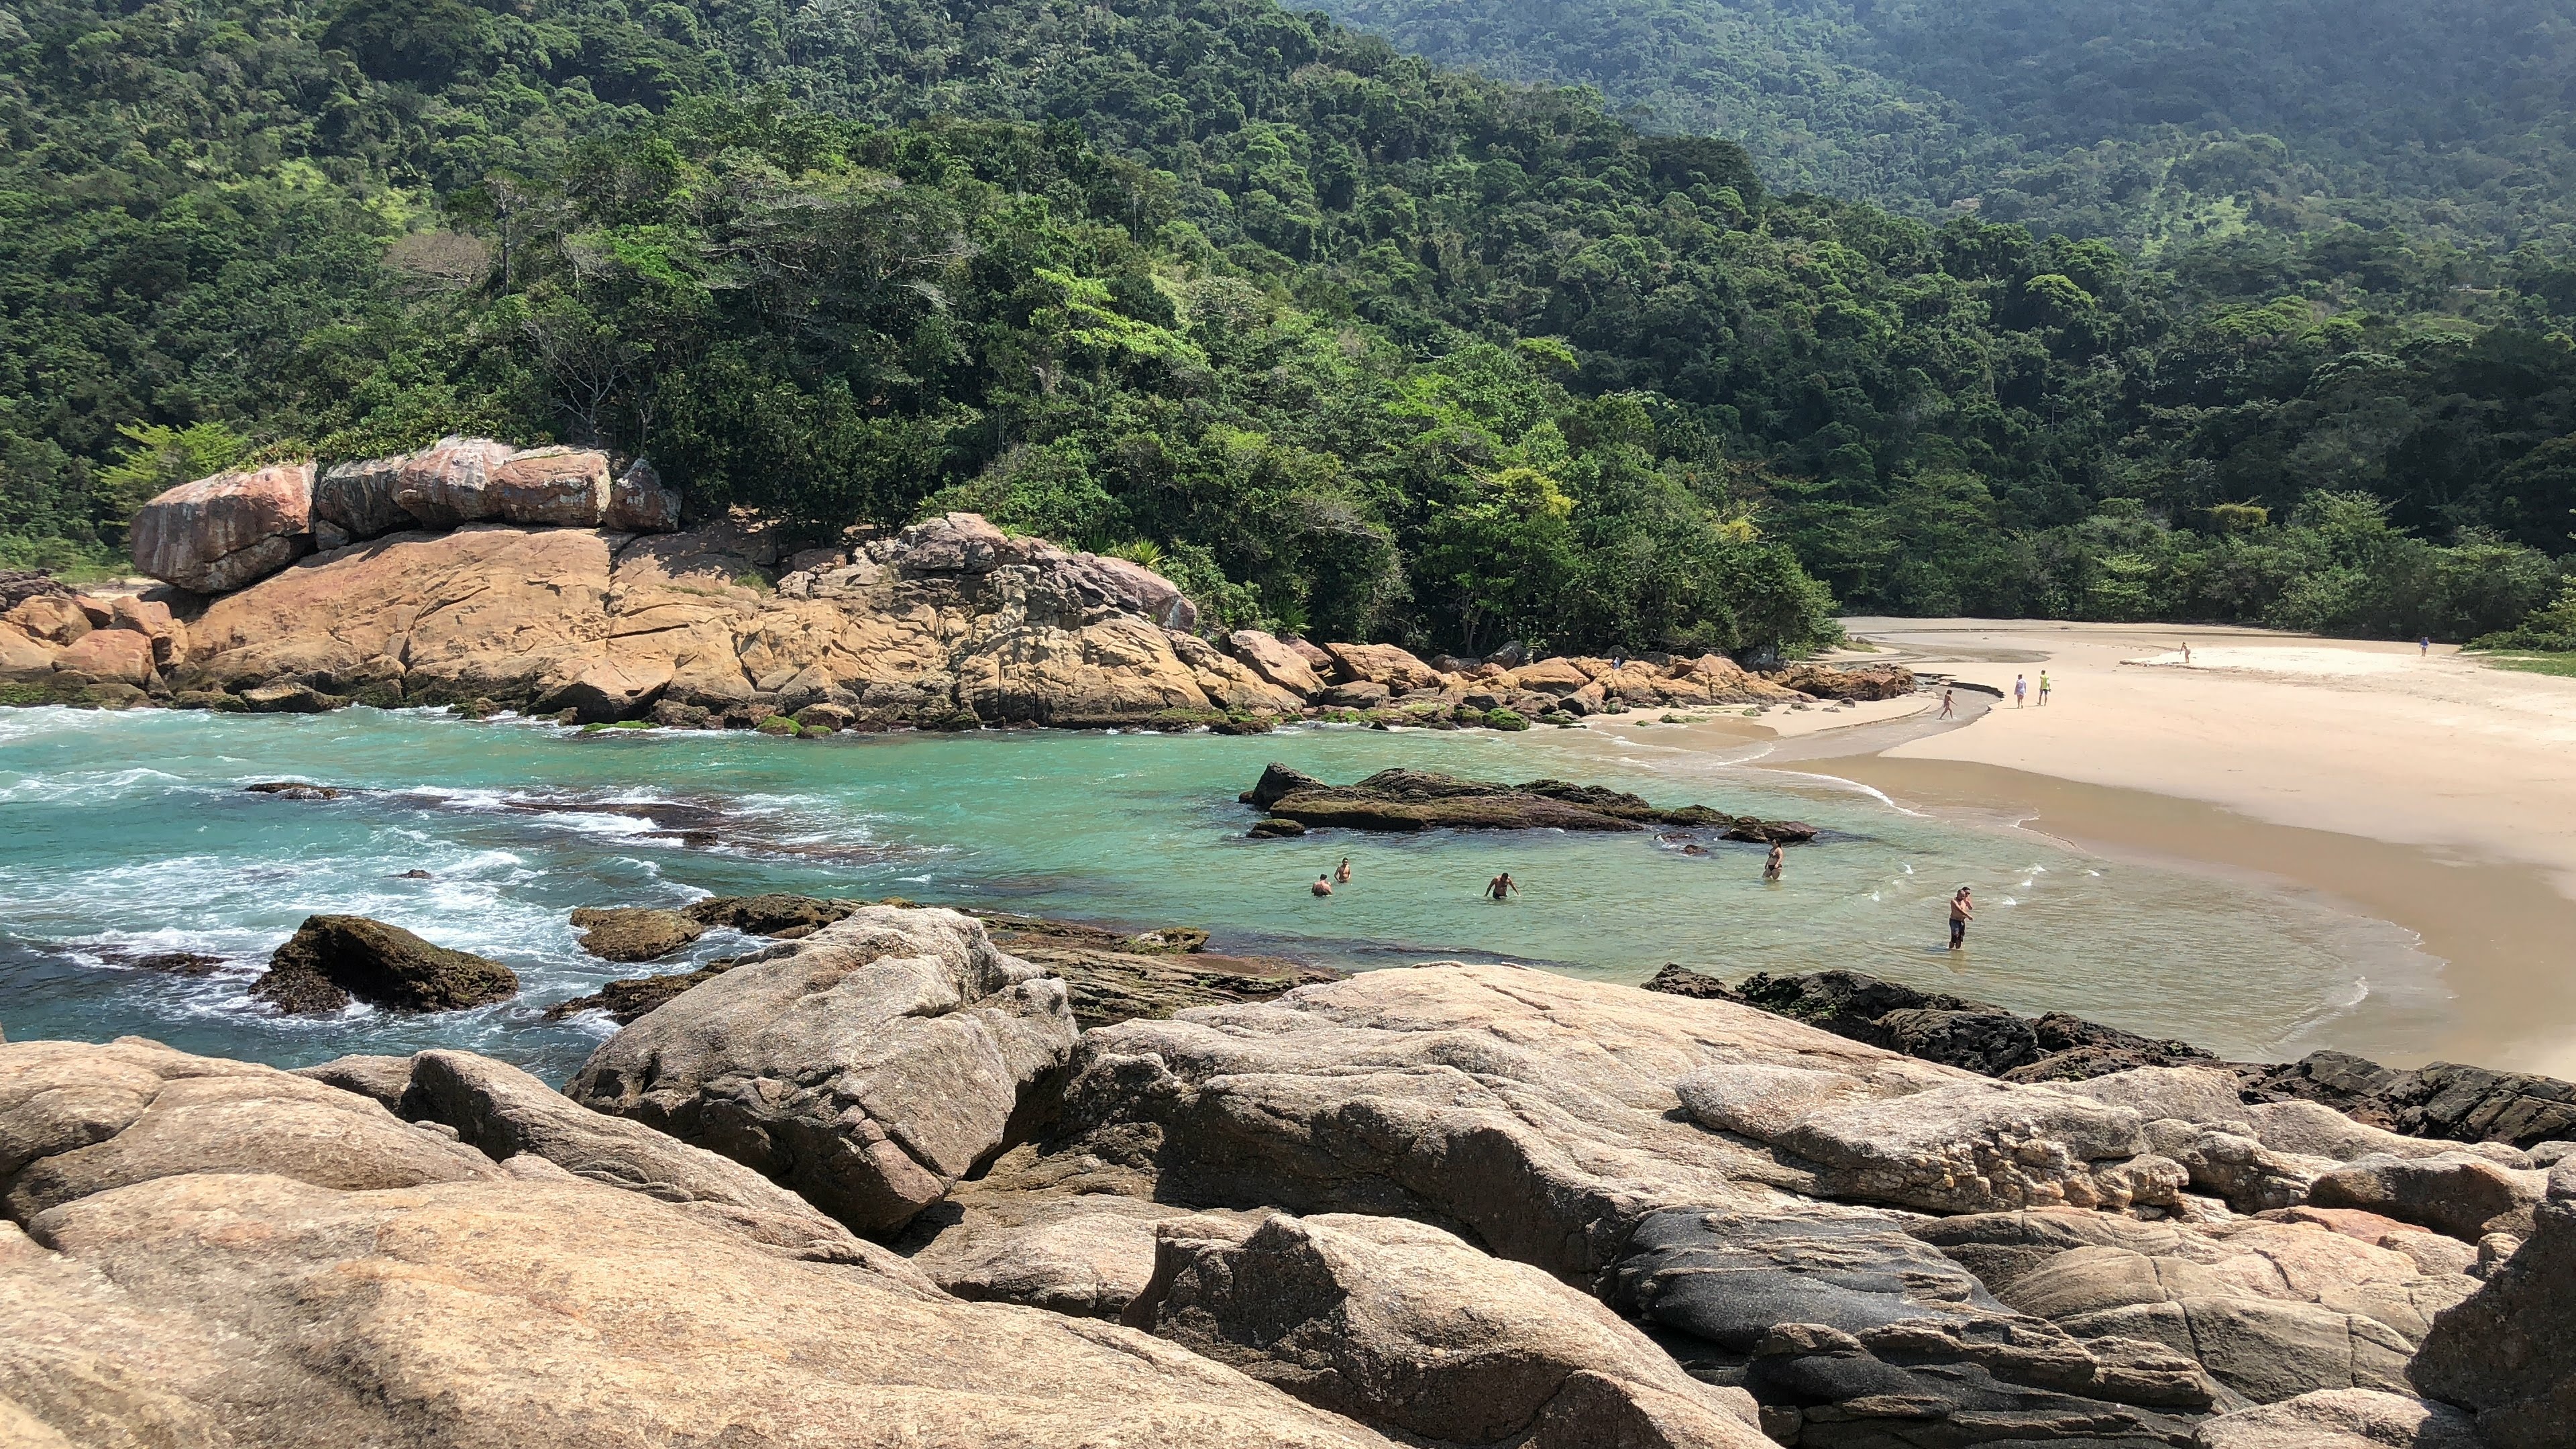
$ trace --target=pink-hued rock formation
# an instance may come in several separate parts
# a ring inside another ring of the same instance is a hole
[[[130,526],[131,559],[138,571],[195,592],[214,593],[235,589],[278,570],[310,550],[314,476],[309,462],[220,474],[173,488],[145,503]]]

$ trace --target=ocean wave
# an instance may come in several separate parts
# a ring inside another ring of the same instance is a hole
[[[100,804],[128,794],[163,793],[138,791],[133,787],[150,782],[163,787],[189,785],[184,777],[148,767],[131,767],[118,770],[73,772],[54,774],[27,775],[0,787],[0,804],[37,804],[79,800]]]

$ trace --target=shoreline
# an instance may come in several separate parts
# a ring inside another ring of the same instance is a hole
[[[2058,690],[2047,714],[1960,690],[1961,720],[1935,723],[1921,708],[1786,730],[1767,729],[1778,717],[1653,730],[1637,737],[1617,719],[1586,722],[1608,739],[1706,752],[1720,765],[1840,781],[1953,824],[2033,833],[2112,861],[2252,884],[2406,932],[2446,998],[2427,1037],[2423,1011],[2369,996],[2318,1030],[2319,1043],[2403,1067],[2441,1059],[2564,1077],[2576,1074],[2576,973],[2552,967],[2576,933],[2576,766],[2553,758],[2561,728],[2576,741],[2576,683],[2508,674],[2414,647],[2223,629],[1959,620],[1854,621],[1854,634],[1893,646],[1854,658],[1890,661],[2002,689],[2046,669]],[[2194,642],[2193,669],[2124,662],[2169,651],[2185,637]]]

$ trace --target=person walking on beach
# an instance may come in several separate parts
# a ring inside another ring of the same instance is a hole
[[[2190,647],[2187,640],[2181,642],[2180,650],[2184,667],[2190,667],[2192,658]]]
[[[2430,640],[2428,635],[2419,638],[2419,658],[2428,657],[2429,653]]]
[[[1954,717],[1954,695],[1952,690],[1945,687],[1942,693],[1940,710],[1938,718],[1946,719]]]
[[[1785,862],[1783,845],[1775,841],[1770,846],[1763,874],[1765,881],[1778,881],[1781,877]]]
[[[1334,873],[1335,884],[1348,884],[1352,877],[1351,865],[1348,857],[1342,857]]]
[[[1311,894],[1317,897],[1327,897],[1333,894],[1333,887],[1328,875],[1320,872],[1318,878],[1310,888]]]
[[[2016,709],[2021,708],[2026,697],[2028,686],[2024,676],[2017,674],[2013,690]]]
[[[1949,903],[1949,950],[1963,950],[1965,932],[1969,922],[1973,917],[1973,906],[1970,887],[1962,885],[1955,892]]]
[[[2038,704],[2043,707],[2047,704],[2052,687],[2047,671],[2042,671],[2039,678],[2038,687]]]
[[[1518,891],[1517,885],[1507,870],[1493,878],[1488,884],[1485,891],[1487,898],[1498,903],[1506,901],[1510,895]]]

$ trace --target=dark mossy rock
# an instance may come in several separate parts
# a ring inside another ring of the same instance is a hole
[[[1246,832],[1247,838],[1292,838],[1305,836],[1308,827],[1298,821],[1271,816],[1255,822]]]
[[[1670,962],[1643,986],[1647,990],[1695,999],[1711,999],[1742,1003],[1745,998],[1719,978]]]
[[[249,707],[236,696],[221,691],[207,690],[182,690],[173,696],[170,707],[175,709],[233,713],[246,712]]]
[[[707,927],[722,926],[746,933],[793,940],[851,914],[862,903],[849,900],[829,900],[785,894],[765,894],[751,897],[711,897],[691,904],[681,912],[688,920]]]
[[[706,925],[679,911],[651,908],[583,908],[573,911],[570,924],[585,931],[578,942],[590,955],[617,962],[640,962],[663,958],[699,939]]]
[[[281,683],[263,686],[244,691],[239,697],[250,712],[271,713],[321,713],[344,707],[352,701],[346,696],[328,694],[306,685]]]
[[[548,1020],[561,1020],[592,1010],[602,1011],[621,1026],[630,1024],[697,985],[721,975],[735,965],[738,958],[716,958],[691,971],[606,982],[597,993],[567,1000],[547,1009],[545,1014]]]
[[[474,954],[437,946],[408,931],[358,915],[318,915],[307,918],[294,936],[273,954],[268,972],[252,987],[251,994],[291,1014],[328,1014],[344,1009],[353,999],[393,1011],[420,1013],[463,1009],[509,998],[520,989],[516,975],[505,966]]]
[[[292,800],[331,800],[341,798],[344,792],[336,788],[295,781],[258,782],[243,788],[245,792],[269,795]]]
[[[1435,829],[1556,829],[1574,831],[1632,831],[1659,824],[1722,830],[1737,825],[1736,818],[1700,805],[1665,809],[1627,792],[1551,779],[1512,785],[1465,779],[1435,772],[1401,769],[1381,771],[1351,785],[1335,786],[1275,763],[1241,799],[1276,818],[1294,821],[1307,827],[1392,831]],[[1812,839],[1812,827],[1803,836],[1782,832],[1780,839]]]

